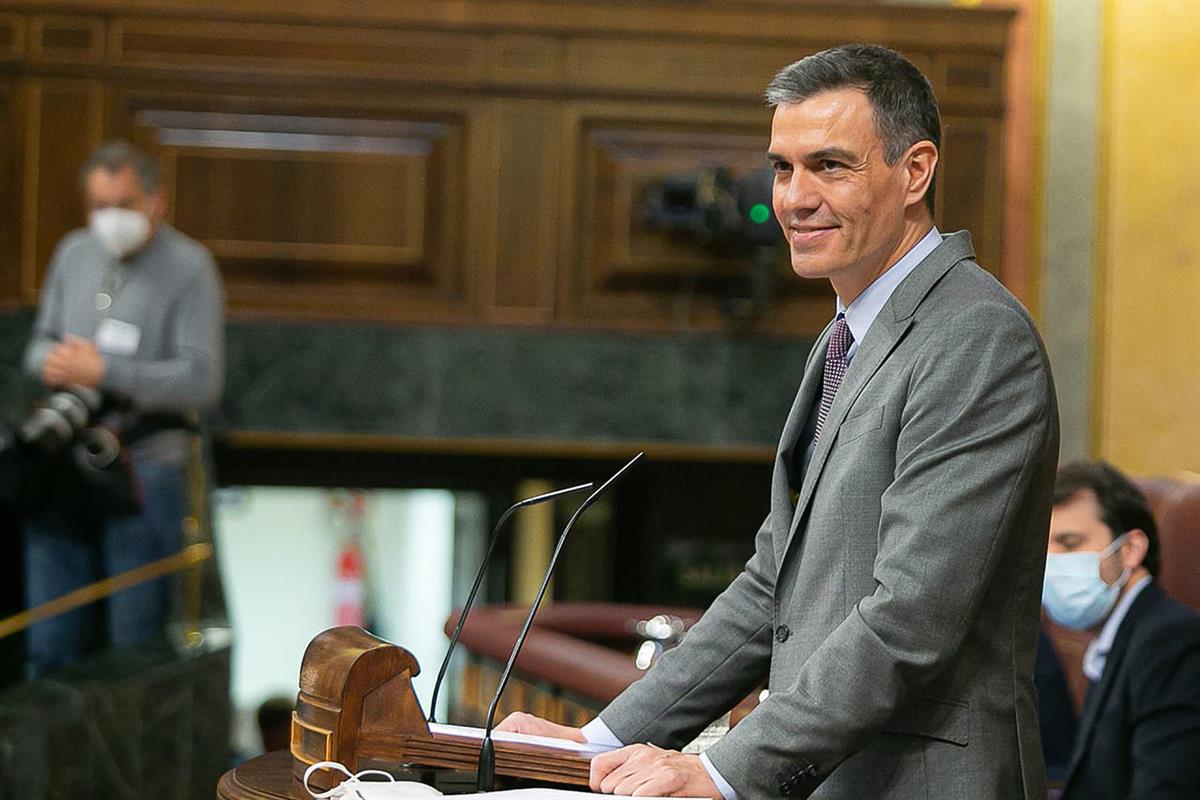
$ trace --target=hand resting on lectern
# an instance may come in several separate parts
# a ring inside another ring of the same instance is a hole
[[[650,744],[635,744],[595,756],[591,759],[590,784],[591,791],[630,796],[709,798],[722,800],[722,795],[708,774],[698,756],[660,748]],[[524,712],[513,712],[498,725],[495,730],[566,739],[582,743],[586,741],[582,729],[558,724]]]
[[[505,731],[509,732],[565,739],[586,744],[586,740],[580,728],[566,726],[523,712],[512,712],[494,728],[499,732]]]

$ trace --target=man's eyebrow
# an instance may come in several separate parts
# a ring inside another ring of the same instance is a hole
[[[863,159],[855,153],[841,147],[832,146],[810,152],[803,157],[805,161],[814,162],[829,160],[841,162],[852,165],[860,163]],[[766,159],[771,163],[790,163],[788,158],[773,152],[766,152]]]
[[[849,163],[858,163],[861,159],[857,154],[840,147],[826,147],[810,153],[805,157],[809,160],[814,161],[834,160]]]

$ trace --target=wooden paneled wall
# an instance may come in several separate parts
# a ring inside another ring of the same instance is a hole
[[[104,137],[126,136],[162,156],[173,223],[212,248],[222,264],[232,315],[303,319],[374,319],[388,322],[506,324],[666,331],[726,328],[717,287],[737,283],[746,266],[647,228],[639,213],[645,188],[668,173],[722,164],[737,174],[761,166],[771,119],[760,94],[776,69],[810,52],[850,39],[877,41],[905,51],[930,77],[942,103],[945,131],[938,214],[943,229],[970,228],[983,264],[1005,277],[1001,229],[1004,117],[1002,69],[1008,14],[994,11],[782,2],[778,0],[455,0],[361,0],[353,4],[316,0],[87,0],[0,2],[0,305],[32,305],[55,241],[83,219],[76,172],[87,152]],[[790,278],[781,253],[781,293],[760,329],[775,334],[813,334],[829,316],[829,289]]]

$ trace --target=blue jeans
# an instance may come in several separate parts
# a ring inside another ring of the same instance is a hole
[[[27,607],[32,607],[89,584],[178,552],[182,545],[182,521],[186,508],[184,467],[170,464],[137,462],[134,468],[144,494],[144,509],[137,514],[83,522],[54,511],[28,515],[25,525],[24,548]],[[172,584],[169,578],[160,578],[116,593],[107,599],[107,639],[113,647],[126,648],[161,635],[170,605]],[[31,679],[80,657],[95,639],[96,608],[87,606],[39,622],[29,629],[27,675]]]

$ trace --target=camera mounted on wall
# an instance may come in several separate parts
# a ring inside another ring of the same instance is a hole
[[[690,240],[694,244],[719,254],[750,259],[743,290],[728,295],[721,304],[722,314],[742,325],[751,324],[766,312],[774,295],[774,277],[783,240],[781,229],[772,211],[771,198],[774,173],[769,167],[736,175],[726,167],[716,166],[690,172],[669,174],[645,191],[642,208],[643,221],[648,228]]]

